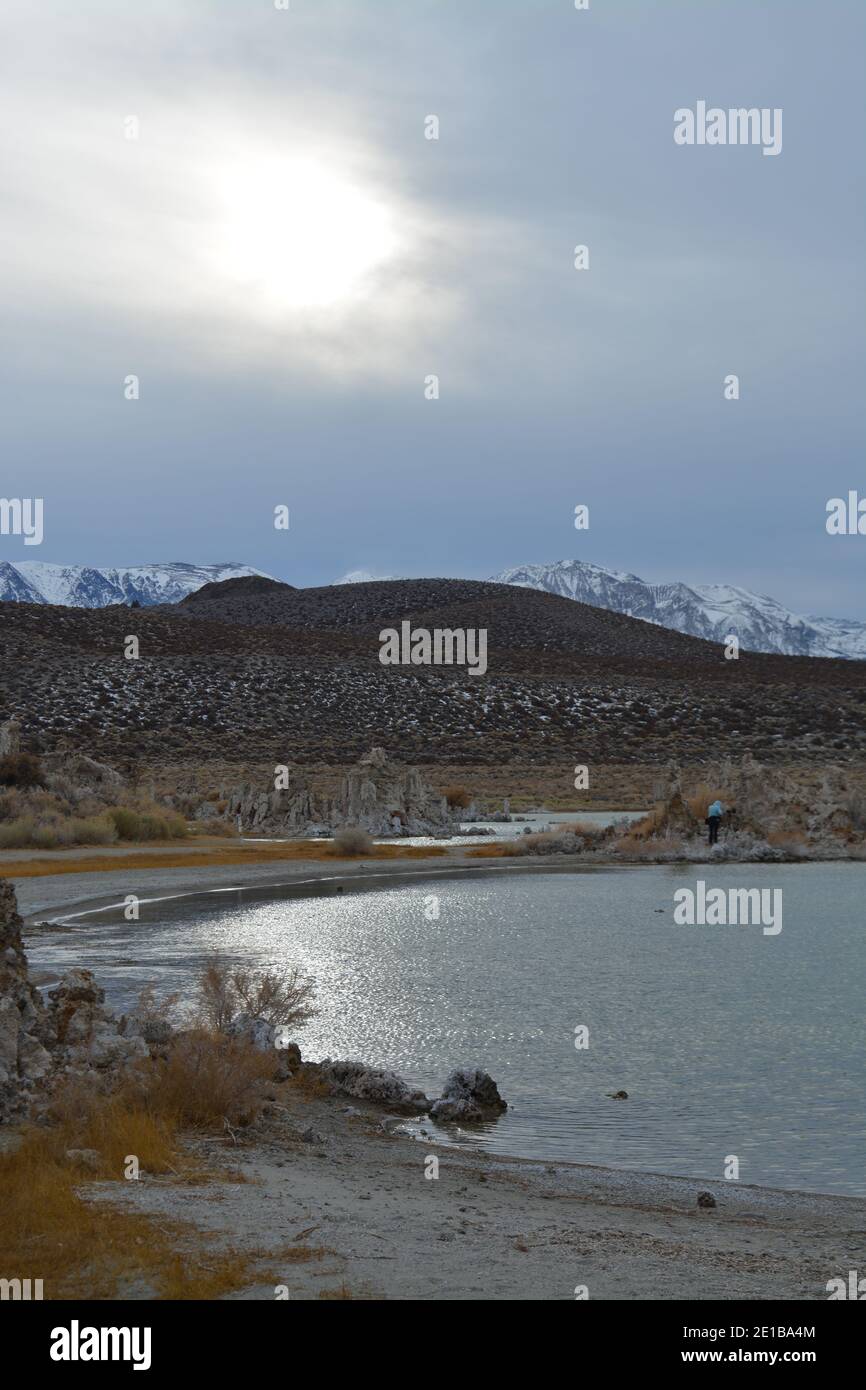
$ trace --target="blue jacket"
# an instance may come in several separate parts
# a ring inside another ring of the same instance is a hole
[[[724,809],[722,804],[718,799],[709,806],[707,813],[708,817],[721,817],[724,813]]]

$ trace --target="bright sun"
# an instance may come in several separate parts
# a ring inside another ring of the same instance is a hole
[[[392,216],[386,206],[341,175],[313,161],[299,160],[252,161],[222,182],[215,260],[220,273],[259,298],[263,306],[272,310],[325,308],[338,305],[362,293],[365,279],[395,251],[396,239]]]

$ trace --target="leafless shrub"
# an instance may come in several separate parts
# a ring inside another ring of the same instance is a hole
[[[314,986],[294,968],[283,971],[259,971],[241,966],[229,966],[213,956],[206,963],[198,982],[197,1018],[201,1026],[223,1032],[237,1013],[245,1013],[277,1026],[300,1027],[317,1012],[313,1006]]]
[[[345,855],[368,855],[373,849],[373,841],[367,832],[360,827],[354,826],[344,826],[336,831],[332,842],[333,852]]]

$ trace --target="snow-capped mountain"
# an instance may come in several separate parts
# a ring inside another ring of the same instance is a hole
[[[394,580],[399,576],[387,575],[376,575],[366,570],[355,570],[346,573],[334,582],[338,585]]]
[[[635,617],[688,634],[720,642],[733,632],[744,649],[793,655],[866,659],[866,622],[795,614],[773,599],[735,586],[719,584],[689,586],[684,583],[650,584],[633,574],[606,569],[580,560],[565,560],[546,565],[528,565],[506,570],[492,577],[495,582],[534,588]]]
[[[209,582],[245,576],[262,575],[261,571],[234,563],[195,565],[180,562],[115,568],[57,564],[39,561],[21,561],[14,564],[0,562],[0,600],[93,608],[136,601],[142,606],[176,602]]]

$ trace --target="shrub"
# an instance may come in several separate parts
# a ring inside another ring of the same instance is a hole
[[[183,1034],[176,1039],[166,1057],[152,1062],[141,1070],[141,1101],[150,1114],[172,1119],[179,1125],[206,1127],[226,1121],[241,1125],[249,1124],[256,1116],[262,1105],[261,1083],[272,1080],[276,1060],[270,1053],[257,1051],[246,1042],[213,1034],[202,1030]]]
[[[31,753],[22,752],[17,754],[8,754],[0,758],[0,785],[23,788],[45,787],[44,775],[39,759]]]
[[[726,798],[718,788],[713,788],[706,784],[701,784],[693,791],[683,797],[685,804],[702,826],[705,822],[708,806],[717,799],[721,799],[724,803]]]
[[[370,854],[373,849],[373,842],[368,833],[358,826],[344,826],[337,830],[333,838],[331,852],[342,855],[363,855]]]
[[[465,809],[471,804],[471,796],[467,789],[463,786],[458,785],[456,786],[450,786],[444,789],[444,793],[448,806],[452,808]]]
[[[177,812],[157,808],[150,810],[141,810],[124,806],[109,807],[108,814],[114,825],[119,839],[130,841],[144,841],[185,838],[188,833],[186,822]]]
[[[32,816],[22,816],[9,821],[0,822],[0,848],[7,849],[24,848],[32,843],[36,823]]]
[[[257,971],[243,966],[228,966],[214,956],[207,961],[198,983],[197,1017],[202,1026],[223,1031],[237,1013],[245,1013],[273,1024],[286,1027],[301,1027],[315,1012],[312,1002],[314,993],[313,984],[302,977],[296,968],[283,971]]]

